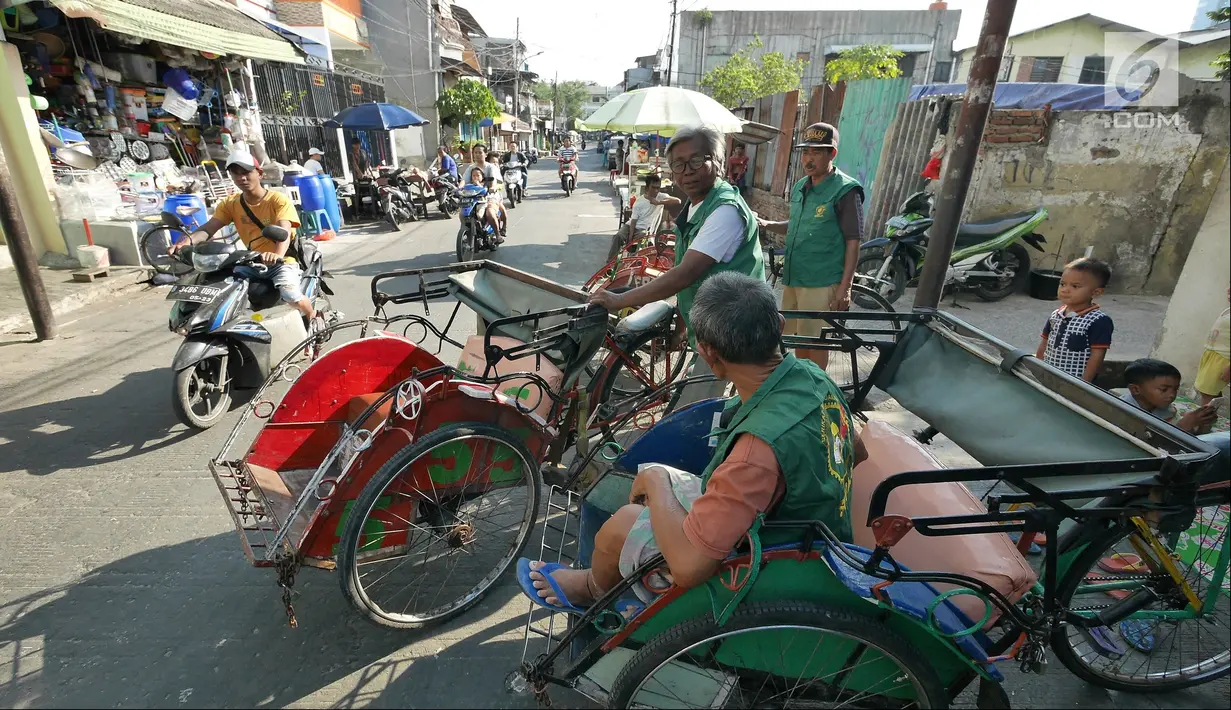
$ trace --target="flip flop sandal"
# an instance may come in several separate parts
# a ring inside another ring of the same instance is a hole
[[[1098,562],[1098,566],[1106,572],[1114,574],[1135,574],[1149,570],[1148,566],[1143,562],[1139,555],[1132,553],[1126,554],[1119,554],[1113,557],[1107,557],[1103,558]]]
[[[1131,592],[1127,590],[1109,590],[1101,592],[1113,599],[1119,601],[1130,596]],[[1102,576],[1090,571],[1086,576],[1087,579],[1096,579]]]
[[[1033,556],[1035,556],[1043,554],[1043,548],[1038,543],[1042,541],[1042,536],[1037,533],[1026,554]],[[1012,533],[1008,535],[1015,545],[1020,541],[1020,533]]]
[[[1124,655],[1127,651],[1119,642],[1115,637],[1111,630],[1104,626],[1086,629],[1085,628],[1084,633],[1091,642],[1098,653],[1106,657],[1118,658]]]
[[[1143,653],[1148,654],[1154,650],[1156,642],[1153,630],[1155,625],[1144,619],[1129,619],[1119,623],[1119,630],[1121,635],[1127,643],[1135,649]]]
[[[569,602],[559,585],[550,574],[560,569],[570,569],[565,565],[549,562],[544,563],[541,567],[532,570],[530,566],[532,561],[526,558],[520,558],[516,565],[516,574],[518,583],[524,593],[534,604],[553,611],[583,615],[588,611]],[[534,585],[534,580],[530,576],[531,572],[539,572],[547,582],[554,596],[561,603],[556,605],[550,604],[538,594],[539,590]]]

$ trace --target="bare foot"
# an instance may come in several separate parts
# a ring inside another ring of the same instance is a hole
[[[554,570],[551,576],[567,598],[569,603],[579,607],[584,607],[594,602],[595,597],[590,590],[592,583],[590,569],[580,570],[565,568]],[[546,563],[540,561],[530,562],[530,577],[539,596],[550,605],[561,605],[561,600],[556,597],[548,581],[537,570]]]

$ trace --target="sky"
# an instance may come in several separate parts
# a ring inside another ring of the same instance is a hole
[[[624,70],[634,65],[635,57],[649,55],[667,44],[671,7],[671,0],[618,0],[609,3],[596,0],[575,0],[567,6],[557,0],[459,0],[455,3],[470,11],[490,37],[514,37],[520,17],[521,40],[528,46],[528,67],[549,82],[557,73],[560,80],[583,80],[609,86],[621,82]],[[1164,34],[1188,29],[1196,6],[1195,0],[1018,0],[1012,31],[1016,33],[1089,12],[1131,26]],[[928,0],[678,0],[679,10],[783,10],[896,10],[927,9]],[[986,5],[985,0],[949,0],[949,9],[963,11],[955,49],[974,45],[977,39]]]

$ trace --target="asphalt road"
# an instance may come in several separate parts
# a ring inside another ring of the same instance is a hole
[[[234,417],[207,432],[192,432],[177,423],[171,409],[169,364],[180,340],[167,331],[165,289],[157,289],[73,314],[58,341],[38,344],[0,339],[0,707],[531,707],[534,700],[505,693],[504,677],[521,660],[524,602],[507,578],[478,606],[448,625],[421,633],[390,632],[363,621],[342,599],[334,573],[305,569],[297,576],[299,629],[288,629],[272,570],[249,567],[205,462],[218,451]],[[533,173],[530,195],[512,214],[508,242],[491,258],[569,284],[580,285],[604,258],[616,221],[603,174],[592,151],[584,157],[579,190],[569,199],[558,189],[553,162],[540,162]],[[338,307],[352,317],[369,313],[368,280],[381,271],[452,262],[456,222],[435,217],[394,234],[375,228],[323,244]],[[1084,685],[1055,664],[1046,678],[1010,676],[1008,688],[1017,707],[1226,707],[1227,682],[1160,698],[1114,694]],[[578,698],[556,690],[557,705],[576,703]],[[447,317],[447,308],[432,309],[433,320]]]

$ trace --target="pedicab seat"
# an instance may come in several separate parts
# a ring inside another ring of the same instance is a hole
[[[541,311],[578,305],[586,302],[586,295],[579,291],[567,296],[540,288],[489,268],[481,268],[449,274],[450,290],[456,298],[489,322],[514,316],[519,316]],[[533,328],[530,323],[507,325],[501,334],[526,342],[533,341]],[[563,321],[564,315],[544,319],[539,327]]]
[[[614,330],[614,336],[626,336],[642,332],[647,330],[673,315],[675,307],[669,302],[660,300],[648,304],[639,308],[630,315],[620,320]]]
[[[562,389],[565,374],[547,358],[530,354],[515,358],[500,359],[489,371],[484,353],[485,339],[482,335],[468,337],[458,364],[459,370],[481,376],[500,377],[525,372],[533,372],[547,382],[552,392],[559,393]],[[544,393],[538,391],[541,386],[530,378],[515,378],[502,381],[499,391],[518,400],[521,407],[530,407],[543,421],[549,421],[554,401]],[[520,340],[499,336],[491,336],[491,344],[506,350],[524,344]]]
[[[982,664],[986,671],[997,681],[1003,681],[1003,676],[993,663],[989,663],[985,647],[987,640],[981,633],[957,636],[961,632],[974,626],[975,622],[958,608],[954,601],[969,597],[953,597],[936,605],[930,622],[928,610],[940,592],[930,584],[919,582],[896,582],[884,588],[884,593],[895,609],[950,636],[959,648],[971,659]],[[866,599],[873,599],[872,588],[883,580],[865,574],[860,570],[847,564],[830,548],[825,551],[825,559],[837,577],[850,591]],[[846,550],[859,560],[866,562],[872,550],[853,544],[845,544]],[[891,569],[888,562],[882,562],[882,569]],[[982,607],[976,618],[983,618]],[[905,572],[910,570],[904,565],[900,565]]]
[[[1019,600],[1036,581],[1036,575],[1006,533],[928,537],[913,529],[892,548],[893,558],[903,565],[921,571],[940,571],[966,575],[987,583],[1013,602]],[[870,420],[860,436],[869,456],[854,469],[851,496],[851,511],[855,544],[870,548],[875,546],[874,535],[867,522],[870,498],[877,485],[894,474],[909,471],[937,470],[945,468],[917,441],[886,422]],[[988,511],[963,483],[944,482],[902,487],[891,494],[886,512],[913,518],[956,515],[983,515]],[[962,595],[953,598],[953,602],[969,617],[982,619],[985,609],[983,602],[974,596]],[[936,585],[943,590],[951,589],[951,585]],[[1000,615],[994,612],[989,624]]]

